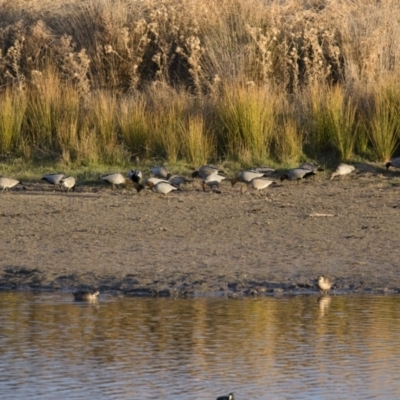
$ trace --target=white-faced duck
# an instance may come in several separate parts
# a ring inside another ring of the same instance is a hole
[[[23,184],[19,181],[11,178],[4,177],[0,177],[0,189],[2,189],[2,193],[4,191],[8,191],[8,189],[20,184],[21,185]]]
[[[331,181],[334,177],[339,176],[344,176],[349,174],[354,171],[355,171],[355,167],[353,165],[349,165],[344,163],[340,163],[332,173],[330,179]]]
[[[112,186],[113,191],[115,187],[120,185],[124,185],[126,182],[125,177],[120,173],[111,173],[109,174],[101,175],[100,174],[99,179],[107,182],[112,185]]]
[[[158,193],[166,195],[172,191],[178,190],[182,190],[177,187],[173,185],[168,182],[162,181],[155,184],[152,182],[148,180],[146,184],[146,186],[150,187],[152,191]]]
[[[215,185],[219,190],[219,183],[226,178],[216,173],[208,175],[202,182],[203,191],[207,190],[206,189],[206,186],[208,186],[212,189]]]
[[[76,182],[75,178],[71,176],[68,176],[61,179],[59,185],[60,183],[61,188],[67,188],[67,194],[70,190],[75,191],[75,188]]]

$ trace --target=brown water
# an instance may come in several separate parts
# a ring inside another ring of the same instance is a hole
[[[149,299],[102,296],[97,304],[75,303],[71,294],[0,292],[0,397],[6,399],[81,399],[85,398],[108,399],[213,399],[233,391],[236,399],[400,399],[400,296],[377,297],[334,296],[317,300],[316,296],[234,300],[211,298],[189,299]]]

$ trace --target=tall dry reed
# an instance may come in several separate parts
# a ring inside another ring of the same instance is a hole
[[[378,159],[387,158],[398,146],[397,128],[391,127],[394,100],[382,100],[385,82],[400,82],[400,34],[400,4],[398,0],[295,1],[192,0],[187,2],[172,0],[87,0],[33,1],[0,1],[0,101],[4,105],[0,135],[2,139],[1,153],[20,152],[26,157],[45,157],[68,162],[122,162],[138,152],[145,157],[163,157],[169,160],[229,157],[249,163],[267,159],[296,161],[305,153],[312,158],[337,156],[346,159],[359,150],[364,154],[372,150]],[[358,89],[364,89],[363,98],[374,98],[370,123],[360,108]],[[11,98],[8,89],[23,94],[26,106]],[[198,146],[201,141],[205,154],[197,155],[191,147]],[[9,107],[13,107],[16,124],[14,129]],[[273,102],[278,93],[285,101]],[[366,133],[358,136],[355,147],[355,131]],[[378,138],[378,130],[387,138]],[[297,112],[299,103],[304,113]]]

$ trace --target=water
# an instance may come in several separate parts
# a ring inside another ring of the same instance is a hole
[[[400,357],[400,296],[368,297],[336,296],[325,298],[318,302],[316,297],[267,298],[242,300],[209,298],[191,299],[148,299],[101,296],[98,304],[75,303],[71,294],[0,292],[0,397],[6,399],[44,398],[83,399],[212,399],[233,391],[236,399],[400,399],[399,361]]]

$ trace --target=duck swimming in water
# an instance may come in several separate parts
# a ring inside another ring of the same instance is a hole
[[[96,291],[78,291],[73,293],[73,294],[75,301],[96,301],[99,295],[100,294],[98,290],[94,290]]]

